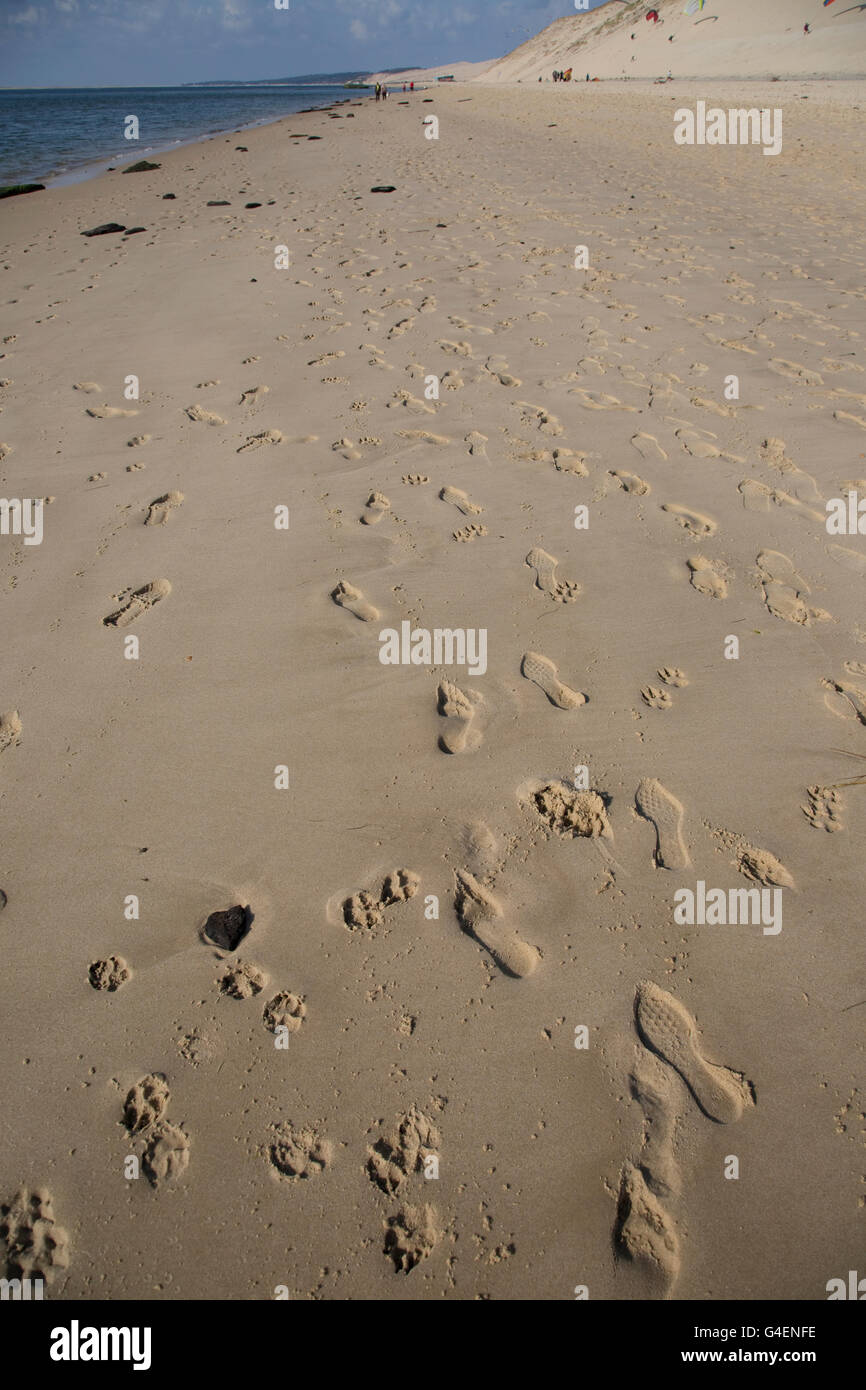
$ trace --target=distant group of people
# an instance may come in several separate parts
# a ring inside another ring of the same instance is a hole
[[[571,81],[572,71],[570,68],[568,71],[553,71],[552,78],[554,82],[567,81]]]
[[[388,94],[388,90],[386,86],[377,82],[375,86],[375,101],[385,100]]]

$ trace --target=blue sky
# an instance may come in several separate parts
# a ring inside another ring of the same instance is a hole
[[[0,87],[164,85],[225,78],[252,79],[330,71],[373,70],[410,64],[432,65],[464,58],[472,61],[500,56],[558,17],[575,13],[574,0],[289,0],[289,9],[277,11],[274,0],[0,0]],[[589,0],[592,9],[605,0]]]

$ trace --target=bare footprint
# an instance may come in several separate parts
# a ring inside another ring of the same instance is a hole
[[[665,461],[668,457],[667,453],[663,450],[655,436],[640,431],[632,437],[631,444],[644,460],[652,460]]]
[[[130,418],[135,416],[139,413],[137,409],[126,410],[105,405],[101,407],[88,408],[86,414],[93,418],[100,419],[123,418]]]
[[[455,908],[464,931],[472,935],[484,946],[496,963],[506,974],[519,978],[530,975],[535,969],[539,959],[537,951],[531,947],[512,929],[501,922],[502,908],[492,894],[467,871],[455,871]]]
[[[569,688],[558,679],[557,668],[553,661],[543,655],[533,652],[528,652],[522,657],[521,670],[524,677],[533,682],[542,690],[553,705],[563,710],[576,708],[586,703],[586,696]]]
[[[380,616],[379,610],[369,603],[361,591],[345,581],[341,581],[332,592],[331,597],[336,604],[346,609],[362,621],[376,621]]]
[[[647,495],[651,490],[649,484],[637,475],[626,471],[618,470],[609,470],[610,474],[617,482],[622,489],[627,493],[638,495]]]
[[[189,419],[195,422],[201,422],[213,426],[221,426],[226,425],[227,421],[215,413],[207,410],[197,404],[186,408],[185,412]]]
[[[155,499],[149,505],[148,512],[144,525],[161,525],[167,522],[172,510],[180,506],[184,499],[184,493],[177,491],[173,491]]]
[[[686,563],[690,572],[690,582],[697,591],[711,598],[718,599],[725,599],[728,593],[727,580],[717,563],[702,556],[695,556],[687,559]]]
[[[236,451],[238,454],[255,450],[265,445],[275,445],[281,443],[285,437],[279,429],[269,429],[249,437]]]
[[[474,750],[482,742],[482,734],[473,726],[478,708],[483,699],[475,690],[466,695],[458,687],[444,679],[438,686],[438,713],[448,721],[444,732],[439,735],[439,746],[443,751],[453,754]]]
[[[661,504],[663,510],[672,515],[678,524],[695,536],[702,537],[712,536],[717,530],[717,523],[707,515],[694,511],[679,504]]]
[[[684,809],[681,803],[656,779],[644,779],[639,784],[635,798],[636,806],[641,815],[654,825],[657,838],[655,862],[658,867],[669,869],[688,868],[690,861],[682,836]]]
[[[390,509],[390,501],[383,494],[374,492],[369,497],[365,505],[365,510],[360,519],[362,523],[368,526],[378,524],[385,512]]]
[[[698,1028],[695,1020],[679,1001],[651,981],[644,981],[637,987],[635,1015],[638,1031],[644,1043],[676,1070],[685,1082],[703,1112],[717,1123],[732,1123],[740,1118],[746,1105],[753,1104],[751,1093],[742,1076],[726,1068],[708,1062],[700,1049]]]
[[[170,594],[172,586],[167,579],[157,579],[130,594],[117,611],[103,619],[103,624],[119,627],[128,625]]]
[[[533,548],[526,557],[525,564],[536,572],[536,587],[557,602],[574,602],[581,591],[581,586],[573,581],[558,581],[554,575],[559,561],[541,548]]]

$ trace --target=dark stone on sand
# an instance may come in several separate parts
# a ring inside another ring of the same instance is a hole
[[[7,896],[4,891],[0,888],[0,912],[4,909],[7,904],[8,900]]]
[[[262,204],[258,202],[253,202],[245,204],[245,209],[253,209],[258,208],[262,206]]]
[[[210,914],[202,929],[202,934],[207,941],[223,950],[234,951],[251,929],[252,915],[249,908],[236,905],[224,911],[218,911]]]
[[[397,104],[405,105],[409,105],[410,103],[408,100],[406,101],[401,101]]]
[[[157,163],[153,163],[146,160],[141,160],[134,164],[129,166],[121,172],[125,174],[156,170],[162,166]]]
[[[126,237],[145,232],[148,230],[144,227],[134,227],[126,231],[125,236]]]
[[[434,99],[430,98],[426,98],[428,99],[423,99],[423,100],[422,104],[433,103]]]
[[[248,152],[248,147],[239,146],[235,148],[236,152]]]
[[[163,200],[172,200],[176,199],[176,195],[172,193],[167,193],[163,195]]]
[[[371,188],[370,193],[390,193],[396,191],[395,186],[387,185],[382,185]]]
[[[210,201],[205,205],[208,207],[216,207],[231,206],[230,202],[226,200],[213,200],[215,201]]]
[[[115,223],[106,223],[95,228],[83,231],[81,235],[89,237],[111,234],[112,233],[121,233],[126,230],[125,226]]]
[[[306,137],[309,139],[307,140],[318,140],[322,138],[321,136],[315,135],[310,135]]]
[[[4,198],[21,195],[44,190],[46,185],[35,183],[33,184],[20,184],[0,187],[0,198]]]

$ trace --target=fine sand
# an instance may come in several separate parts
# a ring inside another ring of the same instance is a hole
[[[2,801],[3,1235],[9,1268],[45,1274],[50,1298],[361,1299],[709,1299],[817,1299],[862,1256],[862,873],[866,786],[834,787],[860,774],[866,718],[866,552],[862,536],[828,536],[824,501],[866,489],[866,353],[862,84],[493,87],[482,83],[340,106],[160,156],[157,171],[104,177],[2,203],[2,495],[46,499],[42,545],[2,535]],[[697,101],[784,109],[784,151],[675,145],[673,112]],[[706,888],[780,890],[783,928],[675,923],[674,893]],[[381,663],[380,632],[486,632],[486,666]],[[108,221],[144,232],[82,237]]]

